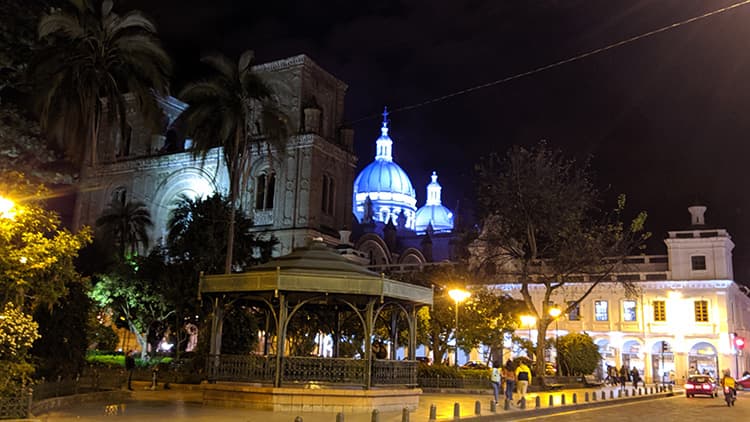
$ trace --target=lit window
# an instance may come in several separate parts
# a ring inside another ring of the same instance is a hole
[[[691,259],[692,270],[706,270],[706,261],[705,256],[699,255],[701,256],[692,256]]]
[[[653,318],[655,322],[666,322],[666,301],[654,301],[653,304],[654,314]]]
[[[255,209],[264,210],[273,208],[275,181],[275,173],[263,173],[256,177],[255,207]]]
[[[568,302],[568,306],[570,310],[568,314],[568,320],[573,321],[581,320],[580,319],[580,308],[578,304],[573,305],[576,302]]]
[[[708,313],[708,301],[704,300],[698,300],[694,302],[695,316],[695,322],[709,322]]]
[[[604,301],[597,300],[595,303],[595,321],[608,321],[608,302]]]
[[[623,303],[623,321],[630,322],[637,321],[636,304],[636,300],[624,300]]]

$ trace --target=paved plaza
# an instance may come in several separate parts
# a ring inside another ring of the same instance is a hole
[[[130,399],[120,403],[89,403],[61,409],[38,415],[36,420],[45,421],[97,421],[113,417],[123,421],[238,421],[293,422],[299,416],[305,422],[336,422],[336,413],[277,412],[245,409],[211,407],[201,405],[201,390],[178,389],[149,391],[144,385],[138,385]],[[492,396],[489,390],[468,394],[444,393],[426,393],[421,396],[419,408],[409,413],[409,421],[414,422],[425,422],[429,420],[431,406],[435,405],[437,420],[453,420],[455,403],[459,403],[461,419],[475,417],[475,404],[478,400],[481,407],[480,411],[483,416],[492,414],[490,407]],[[566,408],[572,404],[574,392],[579,403],[583,403],[587,392],[590,398],[595,392],[600,402],[602,390],[612,405],[623,401],[613,402],[609,399],[610,391],[617,397],[617,390],[612,387],[594,389],[579,389],[551,392],[529,393],[527,397],[529,410],[533,407],[538,396],[543,409],[548,407],[550,396],[553,400],[553,407],[560,408],[563,394],[566,399]],[[519,420],[532,415],[514,404],[510,410],[502,410],[502,404],[497,410],[497,417],[491,419]],[[371,413],[344,413],[344,422],[371,422],[372,417]],[[382,412],[379,419],[382,422],[402,422],[402,412]]]

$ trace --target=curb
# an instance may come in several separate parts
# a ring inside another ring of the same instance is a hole
[[[132,398],[132,392],[125,390],[114,390],[108,391],[87,393],[56,397],[39,401],[32,404],[31,413],[31,419],[36,415],[41,414],[57,409],[71,406],[83,403],[88,403],[101,401],[104,402],[110,401],[115,402],[120,402]]]
[[[671,397],[678,395],[674,392],[665,392],[647,395],[626,397],[596,401],[592,401],[585,403],[562,405],[537,409],[532,408],[524,410],[518,409],[511,411],[506,411],[498,410],[498,413],[484,415],[463,417],[456,420],[471,422],[504,421],[502,420],[524,420],[541,416],[547,416],[559,413],[593,408],[610,406],[616,404],[653,400]]]

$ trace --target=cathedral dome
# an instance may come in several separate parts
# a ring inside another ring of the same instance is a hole
[[[406,219],[405,228],[414,230],[414,214],[416,210],[416,194],[408,174],[392,159],[392,146],[393,142],[388,133],[387,109],[383,114],[384,118],[380,136],[376,142],[376,151],[375,160],[364,168],[355,179],[353,189],[353,207],[355,216],[362,222],[370,222],[369,219],[386,223],[390,220],[396,222],[399,215],[403,212]],[[372,205],[372,210],[365,210],[366,202],[369,197]]]
[[[454,227],[454,222],[453,213],[446,207],[441,204],[441,192],[442,188],[437,181],[437,174],[433,171],[431,178],[431,182],[427,187],[427,197],[426,204],[417,210],[416,215],[416,231],[421,234],[426,232],[430,225],[435,233],[446,232],[451,232]]]

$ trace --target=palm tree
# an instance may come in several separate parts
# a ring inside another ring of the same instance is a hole
[[[96,221],[97,227],[101,228],[106,235],[110,236],[118,251],[120,258],[128,259],[137,253],[141,245],[144,249],[148,247],[148,231],[153,225],[149,212],[144,203],[139,201],[133,202],[131,201],[125,202],[115,199],[110,204]]]
[[[73,13],[56,12],[43,16],[38,25],[38,37],[48,43],[37,55],[31,71],[39,94],[38,103],[41,123],[47,132],[54,136],[71,158],[83,164],[88,158],[90,164],[96,164],[96,145],[102,121],[106,121],[112,127],[118,126],[122,138],[126,136],[127,99],[132,98],[143,114],[146,121],[156,123],[162,117],[154,95],[167,95],[172,62],[157,40],[155,24],[138,11],[132,11],[120,16],[112,11],[113,2],[109,0],[69,0],[74,7]]]
[[[204,57],[202,61],[212,67],[216,74],[212,78],[190,84],[183,89],[179,97],[190,105],[181,117],[186,123],[188,133],[193,139],[193,154],[204,158],[213,147],[221,146],[229,175],[229,194],[230,208],[225,265],[225,273],[231,273],[233,258],[235,216],[240,187],[249,182],[249,167],[253,147],[268,154],[273,150],[282,151],[281,144],[286,141],[286,119],[270,102],[271,90],[258,74],[252,72],[251,63],[255,54],[251,51],[247,51],[241,55],[238,65],[222,55],[212,55]]]

